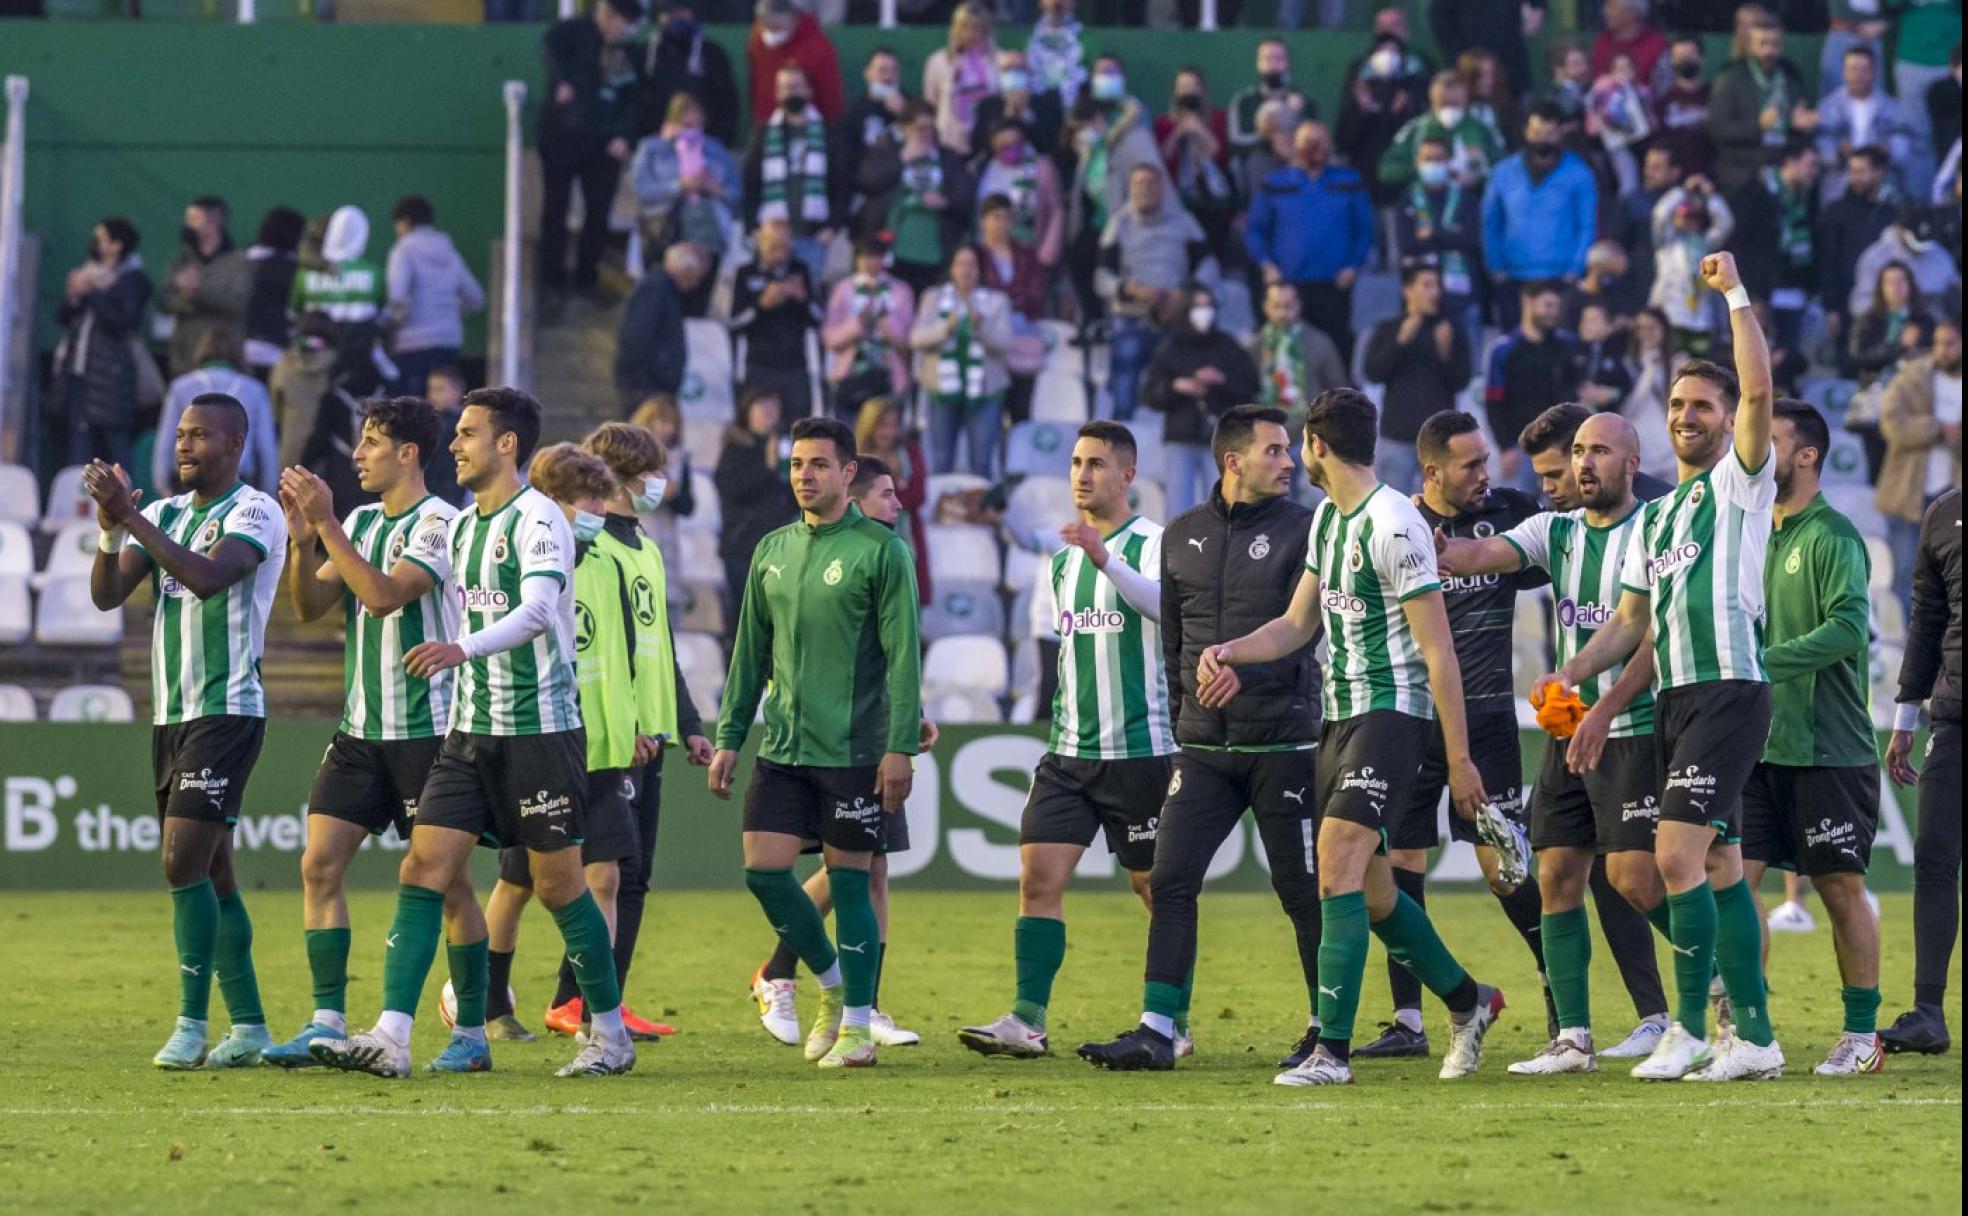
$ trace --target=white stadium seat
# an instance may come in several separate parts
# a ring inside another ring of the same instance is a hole
[[[1168,520],[1166,493],[1160,481],[1152,477],[1138,476],[1130,488],[1129,503],[1135,513],[1150,521],[1165,525]]]
[[[1004,524],[1020,545],[1047,553],[1055,552],[1059,547],[1058,533],[1061,528],[1077,519],[1071,484],[1064,476],[1027,476],[1008,496]]]
[[[41,588],[57,577],[76,576],[88,577],[92,569],[101,531],[94,521],[68,525],[59,532],[53,541],[46,561],[35,580],[36,587]]]
[[[0,721],[13,722],[34,721],[37,717],[37,707],[33,696],[29,690],[18,685],[0,685]]]
[[[971,473],[954,471],[930,475],[927,481],[924,514],[925,523],[933,523],[937,514],[938,505],[946,496],[967,494],[976,491],[989,489],[992,483],[987,479]]]
[[[691,458],[693,466],[714,470],[720,456],[724,432],[730,424],[728,419],[715,419],[707,417],[687,416],[683,420],[683,443]]]
[[[717,637],[706,633],[679,631],[673,636],[677,660],[700,716],[708,720],[715,715],[725,679],[726,667],[722,648]]]
[[[999,724],[1005,721],[1004,711],[996,698],[979,693],[951,692],[924,701],[924,714],[940,726],[973,724]]]
[[[951,692],[971,692],[994,696],[1001,695],[1007,690],[1009,682],[1009,660],[1002,642],[992,637],[950,637],[931,642],[925,654],[922,668],[923,686],[939,695]]]
[[[69,524],[94,520],[96,516],[95,502],[87,495],[82,482],[83,466],[73,465],[59,470],[54,477],[41,524],[41,531],[54,532]]]
[[[1035,419],[1015,424],[1010,431],[1007,445],[1006,470],[1008,474],[1038,475],[1064,477],[1069,473],[1072,448],[1077,425]]]
[[[0,576],[16,576],[23,577],[33,574],[35,567],[32,539],[26,527],[17,521],[0,519]]]
[[[923,639],[932,640],[963,635],[984,635],[994,640],[1003,634],[1004,626],[1004,610],[995,577],[989,582],[940,579],[932,572],[933,600],[922,611],[921,626]]]
[[[1001,570],[998,545],[991,529],[980,525],[957,524],[953,525],[927,524],[924,529],[923,545],[928,557],[932,584],[939,586],[945,581],[997,584]]]
[[[690,485],[693,499],[693,513],[679,522],[680,529],[700,529],[716,535],[722,531],[722,506],[713,475],[692,466]]]
[[[103,613],[96,609],[91,599],[88,578],[71,576],[51,580],[40,595],[35,618],[35,635],[42,644],[54,646],[105,646],[117,644],[122,638],[123,622],[121,609]]]
[[[1077,371],[1057,370],[1049,367],[1037,377],[1034,387],[1031,416],[1035,419],[1077,425],[1089,418],[1087,387]]]
[[[1022,546],[1013,545],[1007,550],[1003,576],[1001,584],[1005,590],[1016,595],[1029,590],[1037,577],[1039,565],[1048,558],[1044,555]]]
[[[38,485],[32,470],[22,465],[0,462],[0,519],[33,525],[42,517]]]
[[[102,684],[83,684],[66,687],[56,694],[50,705],[49,720],[61,722],[129,722],[134,720],[134,706],[128,693],[122,687]]]
[[[725,579],[724,567],[718,553],[719,537],[713,532],[693,527],[679,528],[678,537],[681,567],[671,577],[688,582],[722,586]]]
[[[686,417],[706,418],[723,425],[733,420],[735,405],[732,389],[732,346],[729,332],[722,323],[704,317],[685,320],[686,366],[678,397],[679,408]]]
[[[1829,485],[1867,485],[1867,467],[1863,443],[1860,437],[1847,430],[1833,429],[1831,433],[1831,449],[1824,462],[1823,483]]]
[[[33,632],[33,613],[29,585],[31,575],[0,575],[0,645],[14,645],[26,642]],[[86,582],[83,587],[86,601]]]
[[[672,627],[680,631],[685,630],[722,636],[724,629],[722,594],[719,585],[681,581],[682,603],[672,617]]]

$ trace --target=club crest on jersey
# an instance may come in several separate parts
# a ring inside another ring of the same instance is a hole
[[[1785,573],[1793,575],[1799,573],[1801,566],[1801,550],[1793,550],[1785,561],[1784,567]]]
[[[1706,483],[1698,480],[1691,488],[1688,498],[1688,506],[1697,507],[1704,501],[1706,494]]]
[[[826,567],[822,577],[825,584],[829,586],[839,585],[845,575],[841,559],[836,558]]]
[[[1480,539],[1485,539],[1495,535],[1495,526],[1486,519],[1475,523],[1472,529],[1473,537]]]
[[[577,651],[586,651],[593,641],[596,627],[592,612],[588,606],[577,600],[575,604],[575,642]]]
[[[1061,611],[1058,622],[1058,632],[1063,640],[1078,633],[1097,634],[1112,634],[1121,632],[1127,623],[1124,614],[1117,610],[1103,610],[1092,608],[1083,608],[1076,611]]]
[[[1252,560],[1263,560],[1269,553],[1271,549],[1268,534],[1261,533],[1253,541],[1248,550],[1249,556]]]
[[[1178,767],[1173,774],[1166,792],[1165,797],[1172,798],[1180,792],[1182,787],[1182,770]]]
[[[494,562],[504,563],[510,555],[510,548],[506,537],[503,533],[495,538],[492,554]]]
[[[1363,569],[1365,562],[1363,550],[1357,542],[1348,547],[1347,564],[1350,570],[1358,572]]]
[[[645,627],[653,626],[657,618],[657,610],[656,597],[652,585],[645,576],[639,575],[633,581],[630,588],[631,609],[638,622]]]
[[[388,559],[392,565],[401,558],[406,548],[408,538],[406,533],[399,532],[393,539],[389,548]]]
[[[214,519],[208,523],[201,532],[197,543],[199,548],[208,549],[218,541],[221,533],[221,521]]]

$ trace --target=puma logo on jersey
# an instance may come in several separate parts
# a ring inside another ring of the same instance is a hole
[[[1693,947],[1683,947],[1670,942],[1671,949],[1677,954],[1692,958],[1696,956],[1696,949]]]
[[[1205,542],[1207,538],[1201,537],[1188,538],[1187,543],[1196,548],[1200,552],[1204,551]]]
[[[764,567],[767,577],[780,577],[783,570],[783,565],[772,564],[768,564]]]
[[[866,955],[866,943],[852,944],[842,942],[839,947],[840,952],[861,955]]]
[[[1324,985],[1320,985],[1318,990],[1321,996],[1326,996],[1338,1000],[1340,997],[1343,986],[1329,987]]]
[[[1303,793],[1305,792],[1303,786],[1298,790],[1292,790],[1284,791],[1282,796],[1286,800],[1297,802],[1302,806],[1304,803]]]
[[[398,934],[393,932],[386,937],[386,949],[393,949],[396,947]]]
[[[202,967],[198,965],[186,964],[181,964],[181,971],[192,976],[197,977],[201,975],[202,971]]]
[[[581,955],[570,953],[568,956],[568,960],[571,966],[577,970],[583,970],[584,966]]]

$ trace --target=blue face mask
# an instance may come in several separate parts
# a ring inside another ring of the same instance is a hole
[[[1091,90],[1093,98],[1104,101],[1119,101],[1125,94],[1125,81],[1120,75],[1113,73],[1098,73],[1093,76],[1091,82]]]
[[[1030,78],[1027,72],[1017,69],[1011,69],[1000,74],[1001,88],[1003,92],[1030,92]]]
[[[1450,165],[1445,162],[1420,163],[1417,167],[1417,174],[1423,185],[1431,188],[1440,187],[1448,182],[1450,175]]]
[[[640,492],[632,495],[632,503],[638,514],[646,514],[656,510],[663,498],[667,485],[666,479],[652,475],[644,478]]]
[[[867,94],[870,99],[877,101],[885,101],[896,93],[896,86],[882,81],[875,81],[868,85]]]
[[[577,509],[571,522],[572,531],[577,543],[587,543],[592,541],[602,532],[605,521],[603,516]]]

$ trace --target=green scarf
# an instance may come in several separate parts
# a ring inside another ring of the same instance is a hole
[[[1783,182],[1777,168],[1769,167],[1764,170],[1765,187],[1780,206],[1780,248],[1784,250],[1794,268],[1806,268],[1813,262],[1813,238],[1808,211],[1807,200],[1802,192],[1792,192]]]
[[[904,162],[895,197],[884,222],[894,235],[893,249],[896,260],[919,265],[935,265],[943,261],[941,241],[941,214],[923,201],[928,194],[943,192],[943,175],[939,156],[934,151]]]
[[[953,315],[959,317],[954,333],[937,351],[935,396],[944,404],[967,405],[984,399],[985,354],[975,329],[975,309],[969,302],[960,300],[954,288],[947,284],[939,290],[937,308],[939,318],[946,320]]]
[[[1308,404],[1306,400],[1307,360],[1299,338],[1297,324],[1282,328],[1267,323],[1260,332],[1259,341],[1262,373],[1260,399],[1262,404],[1289,410],[1304,410]]]
[[[891,343],[884,324],[894,305],[891,289],[892,281],[885,276],[863,281],[858,275],[853,284],[855,314],[866,322],[867,334],[857,341],[852,368],[854,374],[876,371],[886,374],[889,370],[888,358]]]
[[[1744,61],[1758,90],[1759,97],[1758,112],[1773,106],[1778,110],[1779,120],[1776,126],[1762,133],[1762,142],[1767,147],[1782,147],[1788,140],[1791,122],[1789,90],[1788,82],[1782,71],[1767,72],[1752,58]]]
[[[1411,201],[1416,213],[1417,239],[1425,241],[1456,219],[1463,189],[1459,183],[1451,183],[1439,214],[1432,211],[1428,193],[1418,181],[1411,188]],[[1467,296],[1472,293],[1473,287],[1466,256],[1459,250],[1444,250],[1440,256],[1440,273],[1444,295]]]
[[[809,106],[797,133],[789,136],[784,110],[776,110],[766,127],[762,151],[759,220],[790,219],[796,231],[828,226],[830,215],[826,186],[828,167],[823,123],[817,110]],[[796,152],[797,166],[792,165]]]

